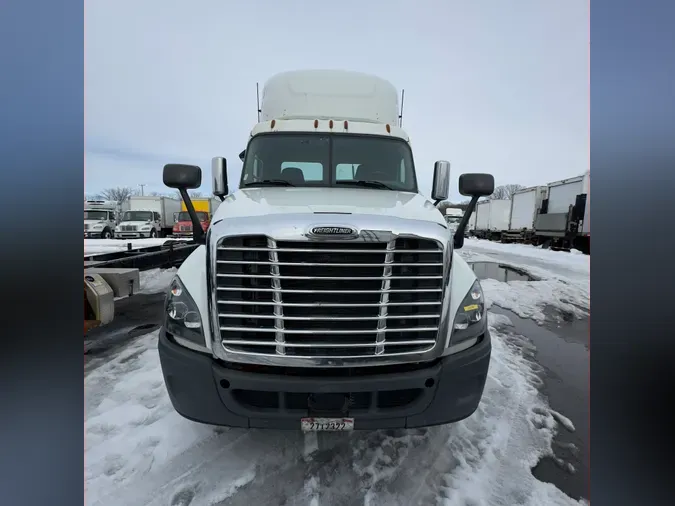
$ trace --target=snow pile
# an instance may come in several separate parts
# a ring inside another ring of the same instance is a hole
[[[481,280],[488,309],[493,304],[512,311],[522,318],[528,318],[542,323],[551,317],[545,313],[552,308],[557,314],[557,319],[573,317],[580,318],[588,316],[590,308],[590,264],[588,256],[571,255],[565,252],[557,252],[526,245],[503,244],[486,241],[473,240],[465,242],[465,249],[459,250],[460,256],[469,262],[478,261],[498,262],[516,267],[532,274],[536,281],[510,281],[506,283],[491,279]]]
[[[128,244],[132,243],[132,249],[136,249],[161,245],[168,240],[177,241],[189,241],[189,238],[151,238],[147,239],[84,239],[84,256],[88,256],[93,255],[123,251],[128,250]]]
[[[177,272],[177,268],[171,268],[169,269],[153,269],[146,271],[142,271],[139,273],[140,283],[140,293],[156,293],[166,291]]]
[[[588,286],[590,267],[590,255],[574,254],[566,252],[544,249],[530,245],[516,244],[504,244],[485,240],[467,239],[464,244],[464,248],[459,250],[459,254],[465,258],[477,255],[482,255],[482,260],[497,258],[502,261],[524,266],[529,270],[534,269],[540,269],[580,281],[585,282]]]

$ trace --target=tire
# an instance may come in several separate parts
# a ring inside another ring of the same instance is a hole
[[[157,233],[156,229],[153,229],[150,233],[150,238],[157,238]]]
[[[101,234],[101,238],[104,239],[112,239],[113,237],[113,233],[110,229],[106,228]]]

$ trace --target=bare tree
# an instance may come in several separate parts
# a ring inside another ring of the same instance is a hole
[[[116,187],[114,188],[110,188],[103,190],[99,193],[99,196],[104,199],[113,201],[122,202],[138,194],[138,191],[130,187]]]
[[[519,190],[525,188],[521,185],[517,184],[509,184],[505,185],[502,185],[495,188],[493,193],[487,199],[494,200],[510,200],[515,192]]]
[[[195,190],[190,190],[189,189],[188,194],[191,198],[204,198],[203,193]],[[180,200],[182,199],[181,195],[179,191],[176,191],[176,196],[174,197]]]

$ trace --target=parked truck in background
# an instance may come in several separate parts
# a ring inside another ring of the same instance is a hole
[[[445,212],[445,219],[449,230],[454,234],[462,218],[464,213],[461,209],[455,208],[447,208]]]
[[[511,205],[509,226],[507,231],[503,232],[501,238],[502,242],[523,242],[537,244],[534,227],[535,221],[542,207],[542,203],[546,199],[548,188],[545,186],[536,186],[519,190],[514,193],[511,198]]]
[[[502,232],[508,230],[511,210],[511,201],[505,199],[501,200],[491,199],[478,202],[476,208],[476,220],[473,235],[479,238],[493,239],[497,240],[501,239]]]
[[[307,431],[421,427],[459,421],[473,414],[481,399],[489,366],[491,345],[481,284],[465,261],[453,250],[463,246],[466,223],[479,198],[494,192],[494,178],[487,174],[461,174],[458,191],[472,200],[454,236],[432,201],[420,194],[408,134],[400,127],[397,90],[384,79],[360,73],[327,70],[287,72],[271,78],[263,89],[259,123],[253,127],[246,148],[238,191],[228,194],[226,160],[217,156],[212,163],[214,195],[224,198],[205,236],[187,191],[201,186],[200,167],[172,164],[164,166],[163,183],[180,191],[194,224],[194,240],[202,244],[183,262],[170,286],[158,346],[165,384],[174,408],[187,419],[210,424],[249,428],[300,429]],[[435,164],[431,199],[437,203],[448,198],[450,163],[441,160]]]
[[[115,236],[119,238],[145,238],[166,237],[173,231],[174,219],[174,214],[180,212],[181,206],[181,201],[165,196],[134,196],[129,199],[129,209],[123,213],[120,222],[115,230]]]
[[[575,248],[586,253],[590,253],[590,211],[589,206],[590,182],[590,172],[581,175],[547,184],[547,197],[543,200],[541,210],[535,221],[534,229],[537,240],[556,248],[564,249]]]
[[[211,221],[220,202],[217,198],[194,198],[192,200],[195,211],[197,214],[201,227],[204,232],[208,230]],[[184,202],[181,201],[181,210],[176,216],[175,222],[173,226],[173,236],[178,237],[192,237],[193,233],[193,228],[190,215]]]
[[[113,239],[115,230],[121,212],[128,206],[128,201],[121,203],[115,201],[101,200],[88,200],[84,202],[84,238],[94,238]]]

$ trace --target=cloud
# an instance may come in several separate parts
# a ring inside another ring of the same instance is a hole
[[[588,2],[547,2],[522,0],[516,4],[496,0],[419,3],[381,0],[320,3],[299,0],[231,2],[216,1],[119,0],[87,3],[85,29],[86,190],[92,193],[109,186],[145,184],[161,192],[161,166],[167,162],[197,163],[208,172],[212,156],[226,156],[230,181],[237,181],[241,164],[237,156],[244,147],[256,119],[255,84],[280,71],[307,68],[339,68],[376,73],[406,91],[404,125],[411,137],[422,192],[429,195],[434,161],[442,158],[452,161],[452,197],[459,199],[456,180],[461,172],[492,172],[498,183],[541,184],[582,173],[588,168],[589,138]]]

